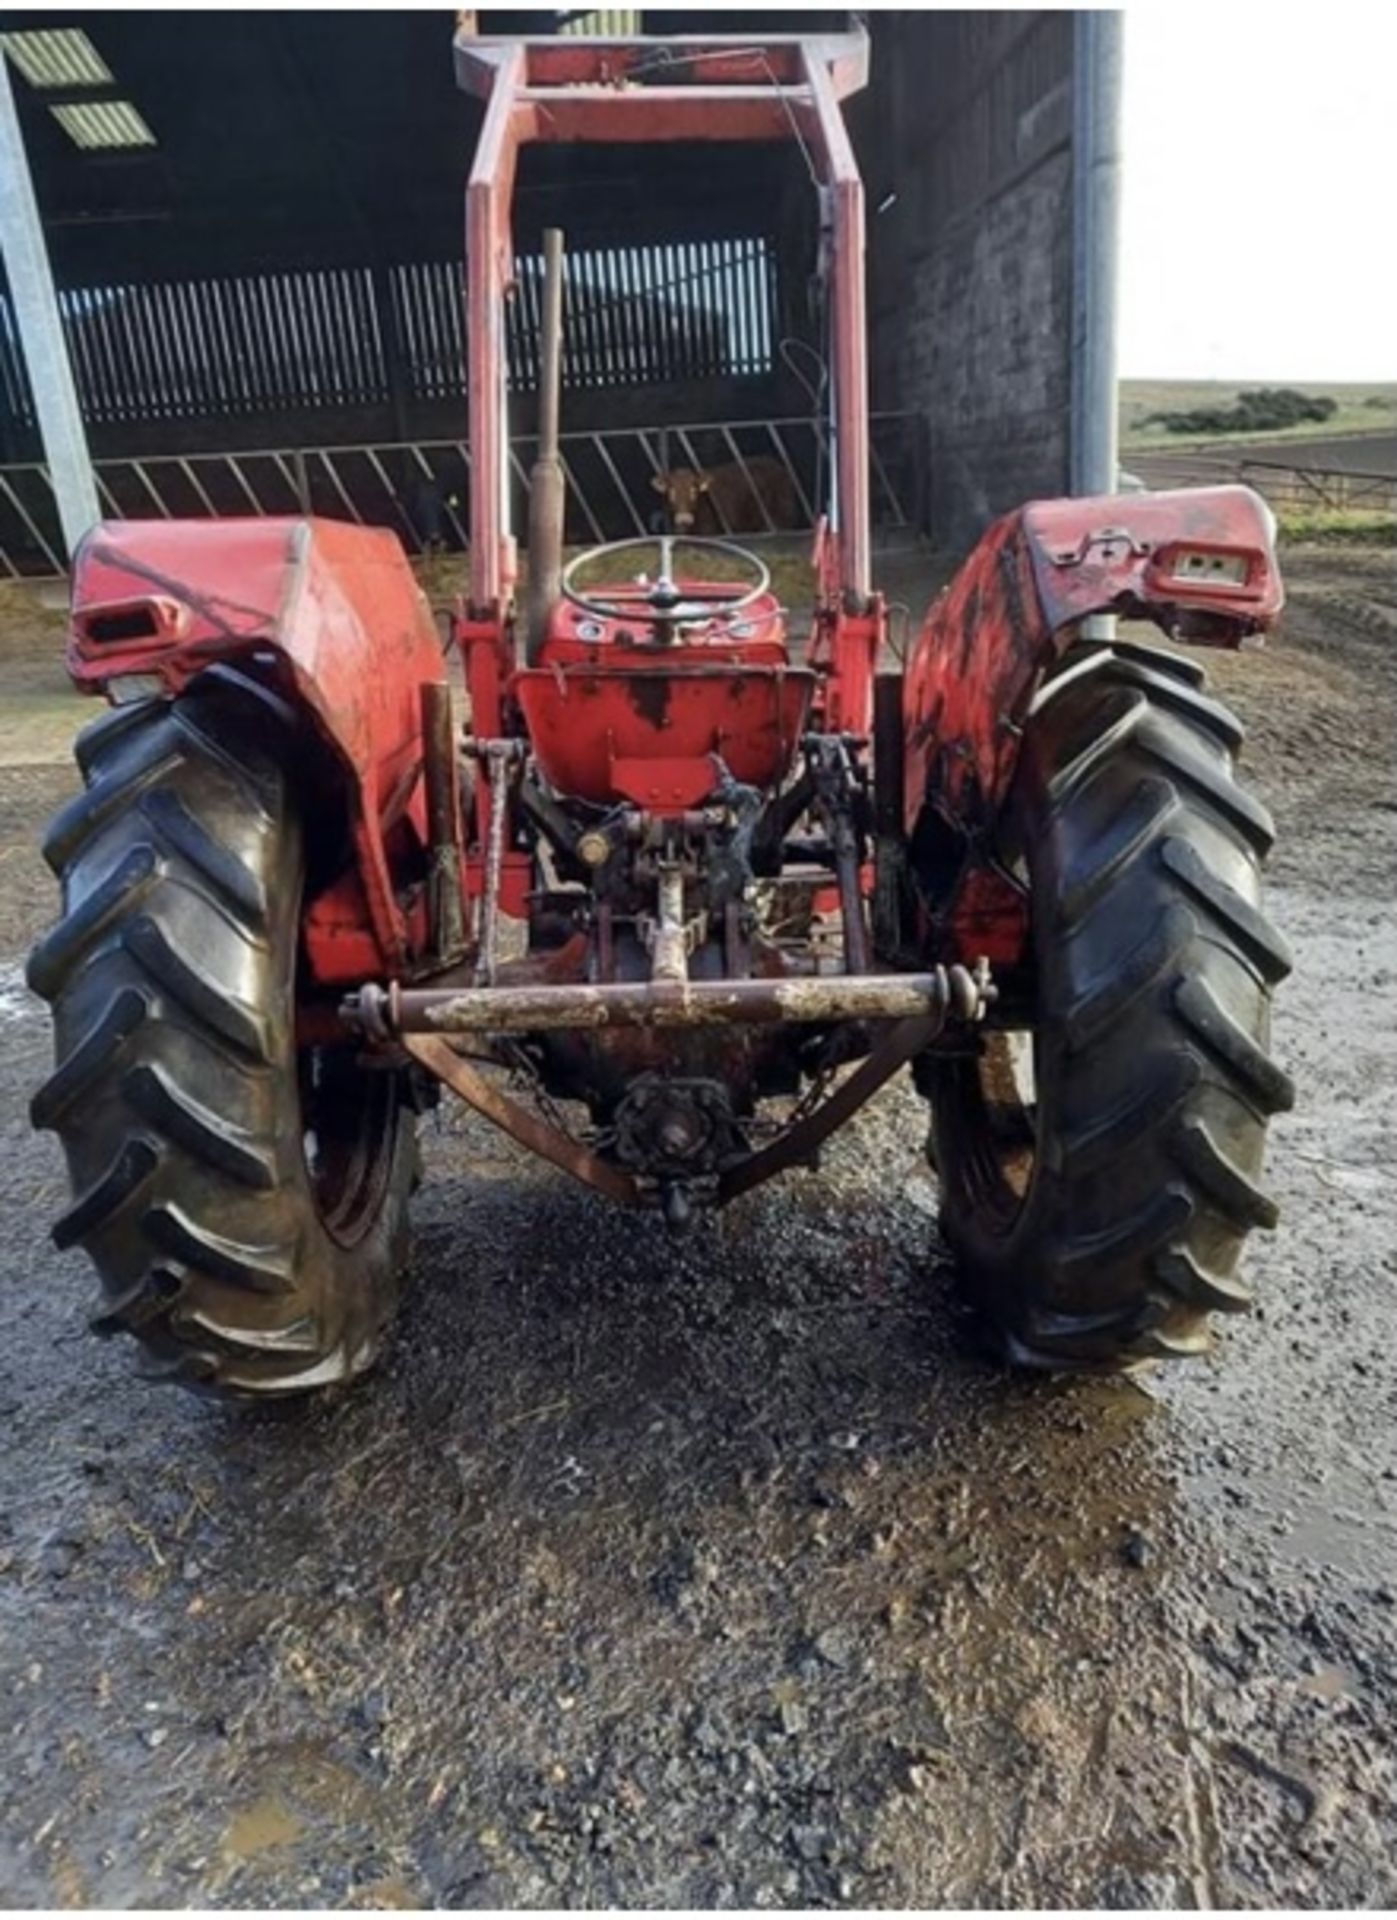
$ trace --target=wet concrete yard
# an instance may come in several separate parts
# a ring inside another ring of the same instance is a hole
[[[92,1276],[45,1237],[65,1191],[57,1143],[29,1132],[24,1107],[49,1058],[45,1018],[19,982],[23,951],[55,907],[34,846],[42,819],[72,785],[68,767],[14,748],[0,774],[3,1287],[0,1292],[0,1894],[8,1903],[127,1905],[1384,1905],[1397,1900],[1397,1208],[1393,1190],[1397,969],[1392,758],[1397,605],[1392,554],[1308,551],[1290,556],[1293,609],[1272,651],[1218,661],[1216,683],[1251,723],[1250,774],[1280,824],[1269,901],[1298,958],[1278,1011],[1277,1052],[1300,1086],[1296,1112],[1275,1128],[1270,1177],[1283,1222],[1251,1255],[1262,1304],[1203,1365],[1131,1384],[1009,1378],[984,1361],[949,1287],[916,1097],[900,1082],[829,1146],[824,1173],[789,1176],[675,1243],[567,1184],[456,1112],[427,1130],[414,1282],[396,1345],[370,1382],[312,1411],[245,1417],[137,1381],[130,1353],[85,1331]]]

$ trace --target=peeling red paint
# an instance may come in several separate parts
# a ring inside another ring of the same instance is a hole
[[[1273,625],[1283,603],[1269,510],[1249,488],[1222,487],[1033,503],[995,522],[930,610],[907,660],[904,691],[904,826],[913,841],[936,818],[965,851],[953,898],[931,902],[938,924],[959,929],[947,945],[954,958],[986,950],[1008,959],[1016,951],[1014,929],[987,914],[987,888],[971,877],[984,871],[983,843],[1008,794],[1032,695],[1044,670],[1066,649],[1083,619],[1102,612],[1149,619],[1185,639],[1198,627],[1212,642],[1232,645]],[[1239,578],[1209,577],[1205,557],[1213,555]],[[1188,571],[1193,554],[1204,556],[1202,575]]]
[[[304,710],[343,769],[351,797],[351,834],[376,968],[399,970],[410,964],[415,941],[395,891],[384,835],[405,814],[422,835],[420,686],[445,679],[445,667],[436,628],[398,539],[392,533],[322,519],[245,519],[102,523],[86,537],[75,556],[69,670],[78,686],[96,691],[118,675],[152,675],[173,695],[215,660],[237,665]],[[105,640],[101,614],[154,601],[149,633]]]

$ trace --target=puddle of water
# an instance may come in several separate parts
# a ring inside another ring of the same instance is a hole
[[[355,1908],[371,1910],[391,1910],[420,1911],[429,1904],[424,1898],[404,1881],[394,1878],[383,1878],[356,1888],[352,1894],[350,1904]]]
[[[294,1846],[304,1831],[304,1822],[279,1798],[264,1796],[233,1815],[223,1838],[222,1849],[225,1860],[231,1865],[240,1865],[275,1850]]]
[[[1353,1676],[1342,1667],[1326,1664],[1300,1681],[1299,1692],[1324,1700],[1335,1700],[1353,1692]]]

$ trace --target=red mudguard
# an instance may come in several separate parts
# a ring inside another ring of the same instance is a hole
[[[1247,487],[1227,487],[1035,502],[995,522],[928,614],[906,664],[904,691],[904,823],[917,867],[917,846],[935,847],[944,896],[929,903],[950,957],[1013,961],[1023,941],[1023,914],[1010,889],[975,858],[1007,795],[1030,702],[1044,670],[1066,649],[1085,617],[1106,612],[1150,620],[1181,638],[1231,646],[1272,626],[1283,604],[1269,508]]]
[[[386,839],[395,832],[425,838],[419,689],[446,676],[436,627],[398,540],[390,533],[321,519],[250,519],[103,523],[84,538],[74,561],[72,634],[66,663],[76,684],[89,691],[179,693],[194,676],[213,663],[234,663],[302,710],[344,771],[355,867],[307,908],[306,935],[311,970],[326,981],[404,970],[421,941],[420,907],[399,897],[390,868]]]

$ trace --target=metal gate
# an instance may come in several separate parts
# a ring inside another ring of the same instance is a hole
[[[301,447],[102,460],[95,467],[100,504],[110,519],[185,518],[312,514],[395,528],[412,553],[431,547],[464,548],[469,517],[470,460],[465,441],[433,441]],[[574,432],[561,437],[568,503],[567,536],[573,543],[601,541],[654,531],[660,503],[651,481],[664,467],[710,468],[775,457],[791,478],[799,529],[813,526],[824,491],[828,451],[821,422],[793,417]],[[10,578],[53,578],[66,572],[55,501],[46,468],[37,463],[0,468],[0,575]],[[876,528],[905,529],[920,518],[916,415],[885,412],[872,416],[871,491]],[[512,443],[514,526],[522,530],[528,473],[536,444],[526,436]],[[759,488],[752,489],[771,532],[778,532]]]

